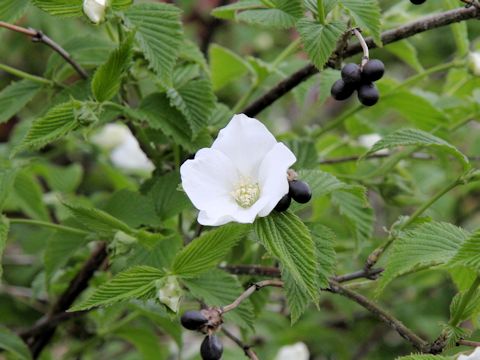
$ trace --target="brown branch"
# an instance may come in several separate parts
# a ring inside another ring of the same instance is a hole
[[[23,34],[30,37],[32,41],[42,43],[48,46],[56,52],[66,60],[76,71],[83,79],[87,79],[88,75],[86,71],[73,59],[69,53],[58,44],[46,35],[39,30],[29,28],[25,28],[15,25],[0,21],[0,26],[9,30]]]
[[[463,346],[480,347],[480,342],[475,341],[463,340],[459,340],[457,343],[458,346],[463,345]]]
[[[245,344],[238,338],[229,331],[224,328],[222,328],[222,332],[242,349],[247,357],[253,360],[259,360],[258,356],[256,354],[253,350],[251,346]]]
[[[30,329],[24,332],[24,338],[27,342],[32,353],[33,358],[37,358],[45,346],[49,343],[55,332],[57,325],[70,317],[67,315],[61,316],[74,302],[79,295],[88,287],[88,283],[95,273],[101,266],[107,258],[106,243],[101,243],[70,283],[68,287],[62,294],[46,316],[41,319]],[[60,316],[57,322],[53,320]],[[35,329],[42,329],[42,331],[38,331]]]
[[[394,29],[386,31],[381,34],[381,38],[384,45],[399,41],[420,33],[459,22],[480,17],[480,9],[473,6],[468,8],[460,8],[428,16]],[[309,64],[296,72],[289,77],[280,82],[266,93],[242,111],[249,116],[255,116],[301,83],[319,72],[315,65]],[[362,49],[360,43],[356,43],[349,46],[337,55],[335,54],[328,60],[326,66],[334,66],[336,57],[346,58],[361,53]],[[376,46],[372,38],[367,38],[366,42],[369,48],[375,48]]]
[[[226,313],[237,308],[240,304],[255,292],[265,287],[273,286],[271,287],[283,287],[283,282],[279,280],[265,280],[256,283],[252,285],[239,296],[235,301],[228,305],[222,307],[222,313]]]

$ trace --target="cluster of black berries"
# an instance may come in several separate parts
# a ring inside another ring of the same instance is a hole
[[[423,4],[426,0],[410,0],[411,3],[417,5]]]
[[[342,78],[336,81],[331,88],[331,94],[333,98],[340,101],[348,99],[357,89],[358,94],[358,98],[361,103],[366,106],[372,106],[378,102],[379,98],[379,93],[374,83],[376,81],[383,77],[385,70],[384,64],[380,60],[375,59],[369,60],[362,67],[354,63],[350,63],[344,66],[341,71]]]
[[[281,212],[286,211],[289,207],[291,203],[292,199],[299,203],[306,203],[311,200],[312,194],[311,190],[308,184],[302,181],[294,179],[290,180],[289,178],[289,192],[285,195],[284,195],[275,208],[276,211]]]
[[[213,333],[222,323],[221,313],[217,309],[213,308],[211,309],[206,309],[199,311],[188,311],[183,314],[181,318],[181,322],[182,326],[189,330],[202,332],[207,334],[202,343],[200,349],[200,353],[203,360],[220,360],[223,353],[223,346],[219,338]]]

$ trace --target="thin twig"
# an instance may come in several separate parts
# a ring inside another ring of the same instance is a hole
[[[474,347],[480,347],[480,342],[476,341],[463,340],[459,340],[457,343],[457,345],[469,346]]]
[[[253,350],[251,346],[245,344],[238,338],[229,331],[224,328],[222,328],[222,332],[242,349],[247,357],[253,360],[259,360],[258,356],[256,354]]]
[[[225,313],[230,311],[238,307],[243,301],[249,297],[256,291],[268,286],[277,287],[283,287],[283,282],[279,280],[265,280],[256,283],[252,285],[239,296],[235,301],[230,304],[223,307],[221,312]]]
[[[394,29],[383,32],[381,38],[384,45],[399,41],[420,33],[459,22],[480,17],[480,9],[473,7],[468,8],[460,8],[428,16]],[[255,116],[269,106],[300,84],[319,72],[313,64],[309,64],[277,84],[266,93],[244,109],[243,113],[249,116]],[[362,49],[360,44],[356,43],[349,46],[343,51],[328,60],[326,66],[335,66],[335,57],[346,58],[361,53]],[[372,38],[367,38],[365,41],[370,50],[376,46]]]
[[[362,70],[363,68],[368,61],[370,56],[369,55],[369,49],[366,43],[364,38],[359,30],[360,29],[354,28],[353,31],[354,34],[357,38],[362,48],[363,54],[361,65]]]
[[[41,32],[40,30],[36,30],[31,28],[25,28],[15,25],[0,21],[0,27],[8,29],[15,32],[21,33],[30,37],[31,37],[32,41],[42,43],[48,46],[56,52],[66,60],[76,71],[83,79],[87,79],[88,75],[86,71],[75,61],[67,51],[54,41],[46,35]]]

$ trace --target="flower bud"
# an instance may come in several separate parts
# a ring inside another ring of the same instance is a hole
[[[157,296],[160,302],[164,304],[174,312],[178,312],[180,300],[182,293],[181,288],[175,276],[169,276],[156,282],[157,292]]]
[[[107,7],[108,7],[107,0],[84,0],[83,5],[83,10],[85,14],[93,23],[98,24],[104,20]]]
[[[480,52],[473,52],[469,54],[468,66],[471,72],[476,76],[480,76]]]

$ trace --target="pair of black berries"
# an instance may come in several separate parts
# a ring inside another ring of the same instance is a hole
[[[358,93],[358,98],[361,103],[366,106],[373,106],[379,101],[379,93],[374,83],[376,81],[383,77],[385,70],[384,64],[380,60],[374,59],[372,60],[368,60],[362,67],[356,64],[352,63],[347,64],[342,68],[341,73],[342,78],[336,81],[331,88],[331,94],[333,98],[340,101],[348,99],[353,94],[356,89]]]
[[[411,3],[415,5],[419,5],[425,3],[426,0],[410,0]]]
[[[289,180],[289,192],[285,195],[284,195],[275,208],[276,211],[281,212],[286,211],[289,207],[291,203],[292,199],[299,203],[306,203],[311,200],[312,194],[311,190],[308,184],[302,181],[298,180]]]
[[[203,360],[220,360],[222,356],[223,352],[223,346],[219,338],[214,334],[207,334],[202,343],[200,349],[200,353]],[[209,321],[207,317],[200,311],[188,311],[183,314],[181,318],[181,322],[182,326],[189,330],[196,331],[200,331],[205,330],[208,326]]]

